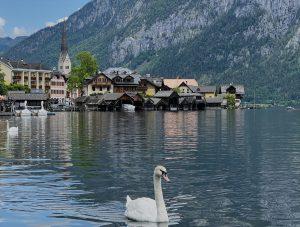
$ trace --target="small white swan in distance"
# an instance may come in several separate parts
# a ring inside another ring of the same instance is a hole
[[[19,134],[18,133],[18,127],[9,127],[9,122],[7,119],[6,123],[7,121],[7,132],[10,136],[15,135]]]
[[[133,200],[128,196],[127,197],[125,216],[129,219],[134,221],[145,222],[169,222],[169,220],[164,200],[162,191],[161,182],[161,178],[168,182],[169,180],[166,168],[162,166],[157,166],[154,171],[153,179],[154,187],[155,200],[148,198],[140,198]]]

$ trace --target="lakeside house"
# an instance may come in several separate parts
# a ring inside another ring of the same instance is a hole
[[[145,102],[144,105],[144,109],[147,110],[167,110],[168,108],[168,103],[162,99],[160,98],[156,98],[150,97],[152,98],[148,98]]]
[[[161,89],[162,85],[162,78],[149,77],[151,76],[148,73],[146,76],[141,78],[140,81],[138,91],[145,94],[145,96],[150,97],[152,97]]]
[[[154,98],[158,98],[162,100],[163,102],[167,104],[165,110],[178,110],[179,106],[179,97],[178,93],[172,90],[168,90],[164,91],[158,91],[154,96]]]
[[[144,101],[143,97],[139,94],[135,92],[129,92],[127,93],[111,93],[99,94],[92,96],[84,96],[80,97],[75,100],[76,106],[77,109],[81,111],[87,110],[92,111],[90,110],[105,111],[112,111],[119,110],[121,109],[123,104],[130,104],[135,106],[137,110],[141,110],[143,109]]]
[[[237,99],[241,100],[244,96],[245,94],[245,90],[243,85],[238,85],[230,84],[228,85],[221,85],[219,91],[219,93],[224,95],[229,94],[234,94],[236,99]]]
[[[121,68],[110,68],[104,71],[103,73],[109,78],[113,81],[113,93],[118,93],[133,92],[137,92],[138,90],[141,75],[136,72],[132,71],[129,69],[119,67]]]
[[[13,105],[15,110],[16,109],[23,109],[25,105],[25,101],[27,101],[27,105],[28,107],[33,109],[36,108],[41,108],[41,103],[42,101],[47,102],[49,99],[49,94],[45,94],[42,90],[32,90],[31,93],[26,93],[23,91],[9,91],[7,95],[7,100],[11,102]]]
[[[225,97],[226,97],[227,94],[230,94],[235,95],[235,107],[237,108],[241,105],[241,101],[243,98],[245,94],[245,90],[243,85],[240,85],[231,84],[227,85],[221,85],[219,91],[219,93]],[[225,101],[225,104],[223,105],[227,106],[227,100],[223,100]]]
[[[204,98],[214,98],[216,95],[217,90],[216,86],[199,86],[199,91],[198,89],[199,93],[200,93],[204,95]]]
[[[102,94],[109,93],[113,92],[113,88],[114,88],[113,84],[113,80],[105,74],[100,72],[100,73],[97,74],[85,80],[84,87],[84,95],[90,96],[91,95],[98,94]]]

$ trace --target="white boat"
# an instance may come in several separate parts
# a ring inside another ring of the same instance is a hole
[[[38,116],[47,116],[48,114],[48,113],[44,108],[44,103],[42,100],[41,104],[41,108],[42,109],[38,110]]]
[[[25,101],[25,109],[21,111],[21,117],[26,117],[31,116],[31,111],[27,109],[27,101]]]
[[[174,112],[178,111],[178,107],[176,106],[170,106],[170,111],[174,111]]]
[[[124,111],[130,112],[134,112],[135,110],[135,106],[130,104],[123,104],[122,106]]]
[[[290,110],[295,110],[295,108],[291,106],[287,106],[289,107],[286,107],[286,109],[292,111]]]

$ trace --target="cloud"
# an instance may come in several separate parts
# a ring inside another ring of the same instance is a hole
[[[47,22],[45,23],[46,27],[51,27],[57,24],[54,22]]]
[[[22,27],[14,27],[13,31],[13,35],[16,37],[21,36],[28,35],[28,33],[26,29]]]
[[[3,37],[5,34],[4,27],[6,23],[6,20],[4,18],[0,17],[0,37]]]
[[[46,22],[45,25],[46,27],[50,27],[55,26],[55,25],[64,21],[68,19],[68,17],[64,17],[59,19],[55,22]]]
[[[60,23],[68,19],[68,17],[64,17],[59,19],[58,18],[57,23]]]

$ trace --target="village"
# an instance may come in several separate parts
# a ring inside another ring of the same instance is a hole
[[[72,71],[72,64],[68,53],[67,38],[65,26],[63,27],[61,41],[61,51],[59,55],[58,64],[57,68],[50,69],[42,64],[29,63],[24,60],[12,60],[0,57],[0,69],[4,76],[4,83],[12,85],[19,85],[28,88],[29,92],[22,90],[9,90],[6,95],[0,96],[0,113],[5,114],[5,113],[14,114],[23,109],[27,109],[32,110],[44,108],[50,111],[118,111],[123,110],[127,111],[144,110],[166,110],[170,111],[189,110],[203,110],[207,108],[239,108],[242,100],[245,94],[244,86],[239,84],[229,84],[209,86],[200,85],[195,78],[189,78],[173,77],[167,78],[148,74],[142,75],[135,71],[123,67],[109,68],[103,71],[99,71],[85,79],[82,90],[76,89],[68,89],[69,76]]]

